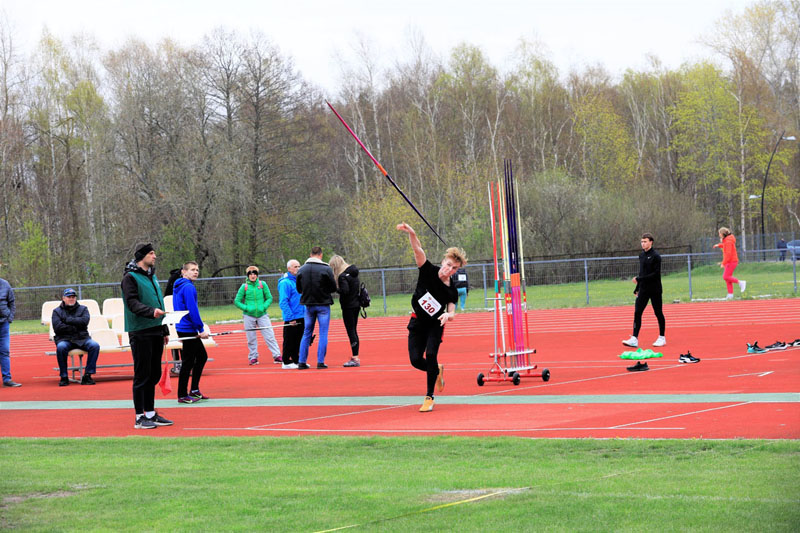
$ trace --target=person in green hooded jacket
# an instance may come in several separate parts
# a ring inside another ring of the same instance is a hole
[[[250,366],[259,364],[257,334],[260,329],[263,338],[272,355],[273,363],[282,364],[282,358],[279,347],[274,334],[270,319],[267,314],[267,310],[272,301],[272,295],[265,281],[259,279],[259,269],[255,266],[249,266],[246,270],[247,279],[239,289],[234,301],[235,305],[243,311],[243,319],[249,352],[248,357]]]

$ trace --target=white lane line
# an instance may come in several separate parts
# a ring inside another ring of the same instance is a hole
[[[661,417],[618,425],[619,426],[614,426],[610,429],[622,429],[633,425],[642,424],[664,420],[681,417],[713,411],[731,408],[750,404],[751,402],[743,402],[725,406],[716,407],[700,410],[692,411],[680,414]]]

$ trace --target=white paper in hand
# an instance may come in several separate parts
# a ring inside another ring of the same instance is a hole
[[[162,318],[162,325],[170,325],[177,324],[184,316],[188,314],[188,310],[183,311],[175,311],[167,312]]]

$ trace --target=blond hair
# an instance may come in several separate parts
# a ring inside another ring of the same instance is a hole
[[[724,238],[731,234],[731,232],[729,228],[725,227],[720,227],[720,229],[718,231],[719,234]]]
[[[459,263],[461,267],[466,266],[467,262],[467,257],[465,252],[463,249],[456,247],[451,247],[446,250],[444,257],[449,258],[455,262]]]
[[[338,289],[338,279],[341,273],[345,271],[350,265],[344,261],[344,259],[339,255],[333,255],[329,260],[329,264],[333,271],[336,284]]]

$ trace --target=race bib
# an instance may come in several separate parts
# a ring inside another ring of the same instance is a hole
[[[427,291],[418,301],[419,304],[422,309],[431,316],[434,316],[442,307],[440,303]]]
[[[462,282],[467,280],[467,278],[466,274],[458,274],[458,281],[462,281]]]

